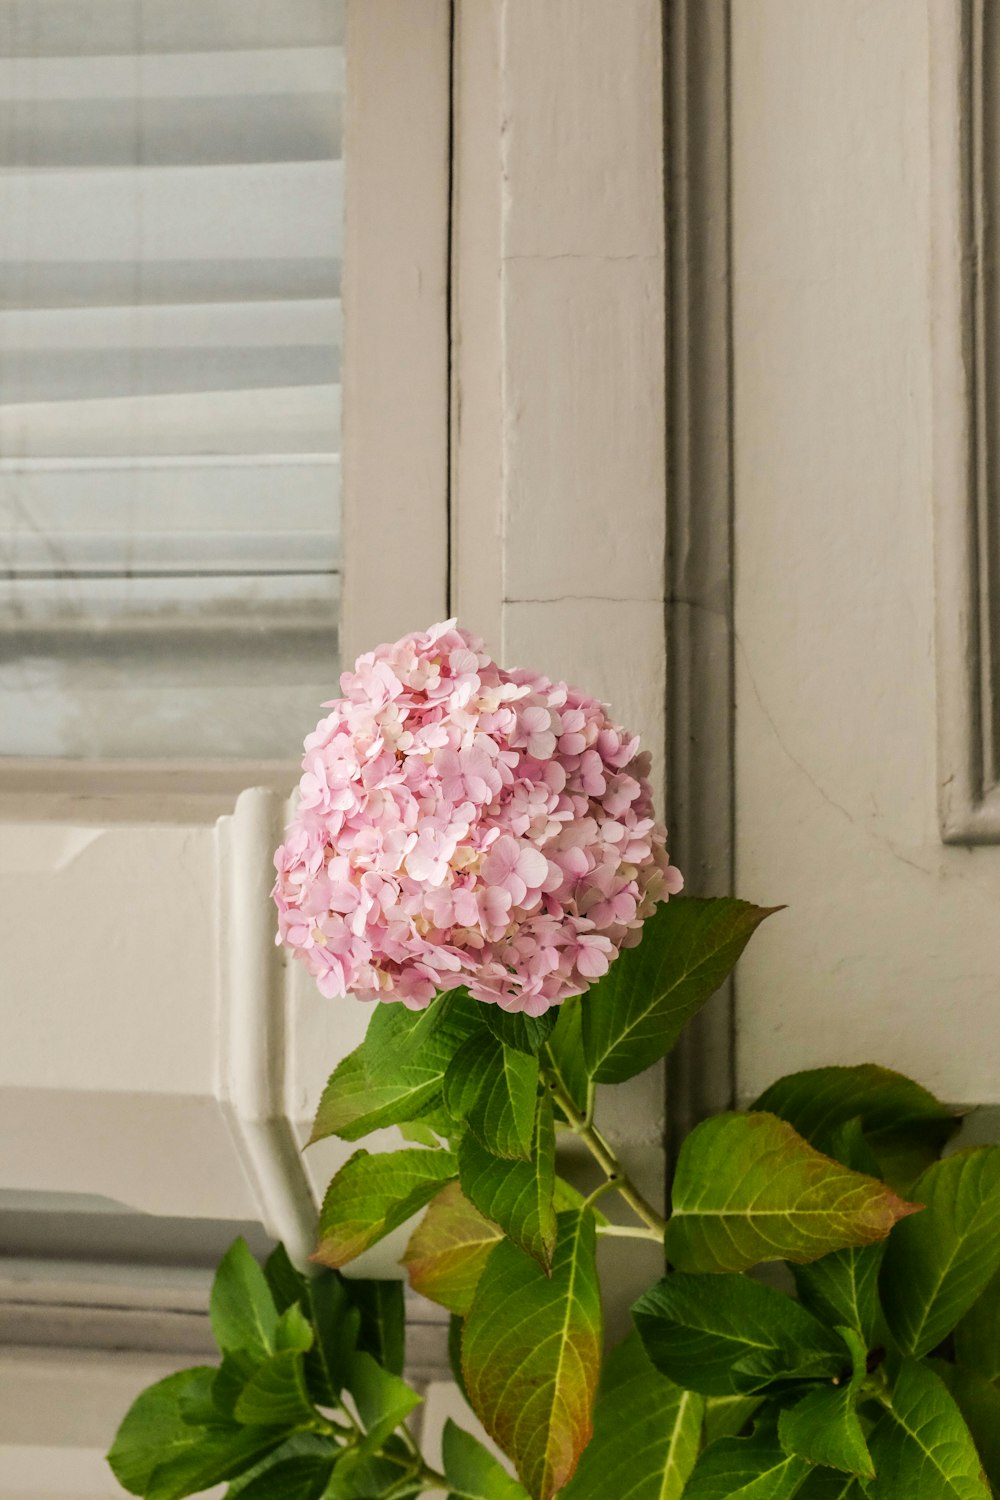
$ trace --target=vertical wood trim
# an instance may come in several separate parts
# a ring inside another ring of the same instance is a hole
[[[997,479],[991,429],[997,373],[991,341],[997,318],[989,261],[993,253],[988,177],[1000,168],[987,124],[995,108],[987,64],[995,54],[996,15],[982,0],[931,0],[932,346],[939,795],[940,830],[946,844],[1000,843],[997,668],[1000,657],[1000,579],[998,575]]]
[[[360,651],[445,617],[448,607],[449,259],[451,0],[347,0],[345,128],[344,405],[343,466],[344,582],[342,616],[342,657],[348,662]]]
[[[506,666],[531,665],[603,698],[652,752],[657,782],[663,771],[666,675],[665,211],[663,197],[663,18],[660,0],[456,0],[455,326],[454,583],[460,621],[485,635]],[[601,1091],[600,1117],[652,1195],[663,1194],[664,1074],[658,1067],[619,1091]],[[622,1304],[637,1288],[619,1262],[614,1295]]]
[[[668,564],[670,594],[667,619],[669,704],[667,801],[672,855],[684,873],[689,895],[731,894],[734,875],[734,790],[732,378],[731,344],[729,0],[668,0],[668,171],[669,239]],[[729,983],[688,1027],[670,1062],[668,1088],[670,1130],[677,1142],[706,1114],[731,1107],[734,1095],[733,986]]]
[[[226,1110],[239,1156],[257,1198],[264,1228],[284,1242],[292,1258],[304,1264],[314,1247],[317,1208],[285,1105],[285,1074],[292,1038],[289,1033],[284,979],[287,961],[274,944],[274,915],[270,894],[273,851],[280,839],[286,808],[279,796],[261,787],[241,792],[232,815],[218,821],[217,836],[220,885],[219,983],[221,1004],[217,1093]]]
[[[501,301],[499,296],[502,186],[500,154],[501,132],[500,53],[501,0],[458,0],[455,25],[452,280],[452,605],[461,625],[484,637],[493,649],[499,650],[503,606]]]

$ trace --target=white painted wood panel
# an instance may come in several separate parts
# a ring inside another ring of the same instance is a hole
[[[905,0],[758,0],[732,8],[737,778],[737,890],[749,899],[790,906],[766,924],[741,963],[738,986],[738,1083],[745,1098],[791,1068],[868,1059],[901,1068],[958,1104],[1000,1101],[1000,1029],[998,1025],[1000,849],[943,846],[938,822],[934,507],[964,503],[954,488],[936,488],[933,469],[932,324],[940,314],[931,275],[932,219],[949,195],[933,191],[928,8]]]

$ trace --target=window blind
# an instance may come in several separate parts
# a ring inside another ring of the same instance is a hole
[[[212,705],[199,681],[207,673],[224,689],[233,636],[255,635],[259,676],[263,634],[298,629],[324,642],[329,666],[339,563],[339,355],[341,327],[343,0],[0,0],[0,630],[0,710],[20,720],[16,733],[0,731],[7,754],[180,753],[199,750],[196,724]],[[92,733],[53,732],[52,712],[31,741],[45,690],[39,664],[73,660],[59,675],[65,694],[85,697],[99,678],[106,709],[118,652],[123,673],[143,670],[134,637],[143,639],[170,701],[173,745],[154,735],[149,750],[98,742]],[[288,694],[287,663],[299,654],[288,641],[274,644],[278,692]],[[227,638],[213,659],[212,631]],[[100,668],[88,687],[86,660]]]

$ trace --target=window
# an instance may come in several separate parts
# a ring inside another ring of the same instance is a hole
[[[0,0],[0,755],[23,757],[284,757],[292,754],[336,681],[339,544],[339,357],[341,326],[343,0]]]

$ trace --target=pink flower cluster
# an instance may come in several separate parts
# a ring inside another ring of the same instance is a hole
[[[679,872],[668,864],[663,830],[654,823],[647,755],[638,755],[638,740],[611,722],[601,704],[569,687],[527,671],[504,672],[487,655],[481,642],[447,622],[365,655],[340,679],[344,697],[323,705],[331,710],[306,740],[297,814],[275,856],[279,939],[304,962],[324,995],[400,1001],[413,1010],[426,1006],[437,992],[464,984],[481,1001],[538,1016],[604,974],[622,946],[635,945],[644,919],[683,883]]]

